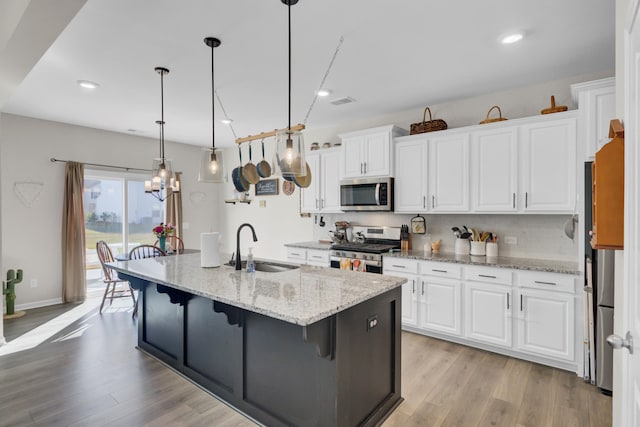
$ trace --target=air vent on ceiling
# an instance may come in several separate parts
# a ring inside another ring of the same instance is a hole
[[[329,102],[332,104],[338,106],[338,105],[342,105],[354,102],[356,100],[350,97],[344,97],[342,98],[335,99]]]

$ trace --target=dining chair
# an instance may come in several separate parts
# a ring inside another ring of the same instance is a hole
[[[101,314],[106,299],[109,298],[111,304],[114,298],[132,297],[134,308],[134,317],[137,310],[137,301],[134,295],[134,291],[131,287],[129,281],[118,279],[116,274],[112,269],[104,264],[115,261],[111,250],[106,242],[101,240],[96,243],[96,250],[103,272],[104,278],[103,280],[106,285],[105,291],[101,303],[99,311]],[[123,285],[118,288],[119,283]]]
[[[180,237],[176,236],[166,236],[166,241],[177,254],[181,254],[184,253],[184,243],[182,239]],[[154,245],[158,246],[159,241],[157,239]]]
[[[156,246],[152,245],[140,245],[133,248],[129,253],[129,259],[131,260],[157,257],[166,255],[166,253]]]

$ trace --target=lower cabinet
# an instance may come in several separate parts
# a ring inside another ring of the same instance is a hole
[[[402,286],[402,325],[408,330],[458,342],[577,372],[581,370],[582,356],[576,353],[582,351],[578,344],[582,338],[581,322],[576,321],[577,310],[576,293],[576,276],[564,274],[510,269],[408,259],[393,257],[383,261],[385,274],[407,278],[408,282]]]
[[[308,249],[297,247],[287,247],[287,261],[289,261],[298,264],[304,264],[323,267],[330,267],[330,255],[329,250],[315,249]]]
[[[534,354],[570,361],[574,360],[575,301],[573,295],[555,292],[521,288],[519,292],[518,311],[518,336],[517,349],[523,351]]]
[[[512,341],[512,290],[510,286],[467,282],[464,290],[465,300],[464,310],[465,328],[465,337],[474,340],[504,347],[512,347]]]
[[[452,335],[461,335],[461,282],[457,280],[439,278],[427,276],[422,276],[421,281],[419,301],[419,326],[424,329],[446,333]]]

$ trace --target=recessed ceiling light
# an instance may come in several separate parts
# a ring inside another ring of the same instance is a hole
[[[525,35],[521,32],[514,32],[516,33],[511,33],[503,36],[499,38],[500,43],[505,44],[512,44],[521,41]]]
[[[317,95],[320,97],[325,97],[330,95],[331,94],[331,90],[325,89],[321,89],[317,91]]]
[[[98,83],[90,81],[84,80],[79,80],[78,79],[77,84],[83,88],[88,89],[93,89],[91,90],[98,88],[100,85]]]
[[[233,120],[228,118],[223,118],[225,119],[221,119],[220,122],[224,124],[228,124],[227,125],[231,124]]]

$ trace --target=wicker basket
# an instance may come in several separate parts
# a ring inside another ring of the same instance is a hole
[[[487,113],[485,120],[484,120],[478,123],[483,124],[485,124],[490,123],[507,120],[507,118],[503,118],[502,116],[500,107],[496,105],[493,105]],[[494,109],[497,109],[499,116],[500,117],[494,118],[489,118],[489,116]]]
[[[411,124],[410,129],[410,135],[443,130],[447,129],[447,124],[444,120],[440,119],[433,120],[431,112],[428,106],[424,111],[423,118],[423,122],[415,123]],[[429,114],[429,121],[426,121],[426,117],[427,111]]]
[[[555,96],[551,96],[551,106],[552,107],[541,110],[541,115],[548,114],[559,112],[563,112],[568,110],[568,106],[556,106],[555,100]]]

